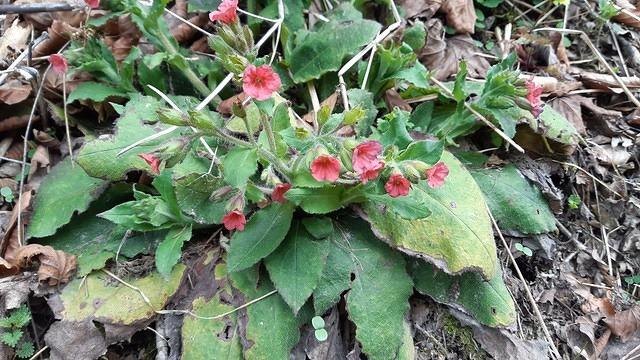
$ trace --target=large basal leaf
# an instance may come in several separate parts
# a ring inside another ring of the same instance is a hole
[[[430,264],[418,259],[414,259],[410,266],[416,289],[421,293],[431,296],[434,300],[451,306],[469,314],[484,325],[495,327],[510,326],[515,320],[515,305],[503,281],[500,265],[496,263],[496,275],[489,281],[485,281],[479,274],[470,272],[455,276],[450,275],[440,271]]]
[[[267,360],[289,359],[291,350],[299,340],[299,321],[280,295],[276,293],[250,305],[246,310],[246,318],[245,337],[247,341],[244,351],[244,358],[248,360],[256,359]],[[266,279],[261,278],[259,283],[256,267],[244,271],[231,274],[233,286],[241,292],[244,297],[244,303],[264,295],[273,290],[273,285]]]
[[[40,186],[33,208],[33,216],[27,229],[27,237],[46,237],[54,234],[58,228],[69,222],[74,213],[80,213],[86,210],[91,202],[106,189],[108,182],[88,176],[80,166],[72,166],[71,160],[68,158],[55,166]]]
[[[329,250],[329,240],[315,240],[306,230],[302,223],[297,221],[292,226],[283,243],[269,256],[264,260],[271,279],[279,293],[296,314],[304,304],[315,288],[322,274]]]
[[[576,144],[579,137],[576,128],[560,113],[550,106],[546,106],[537,119],[533,118],[529,119],[529,125],[534,131],[558,142],[566,144]]]
[[[102,83],[92,82],[81,82],[69,95],[66,103],[71,103],[76,100],[91,100],[97,102],[101,102],[106,100],[110,97],[117,97],[124,98],[129,97],[127,93],[121,89],[115,88]]]
[[[325,73],[338,70],[346,56],[355,54],[364,46],[368,44],[379,32],[381,25],[374,21],[362,19],[359,13],[357,19],[333,19],[329,22],[324,24],[316,31],[306,34],[302,40],[294,49],[288,61],[293,79],[297,83],[302,83],[313,79],[317,79]],[[336,11],[344,11],[350,9],[350,13],[356,12],[350,3],[343,3]]]
[[[313,295],[314,308],[317,315],[322,315],[340,300],[340,295],[351,287],[351,272],[353,265],[353,261],[347,249],[342,247],[343,241],[343,231],[337,231],[328,239],[330,242],[330,248],[325,267]]]
[[[236,148],[227,153],[223,160],[223,172],[225,181],[230,185],[236,187],[244,187],[248,179],[256,172],[258,158],[256,149],[240,148]]]
[[[344,189],[343,187],[335,186],[327,186],[320,188],[293,188],[286,192],[285,197],[292,202],[300,207],[306,212],[310,214],[326,214],[337,210],[343,207]]]
[[[408,254],[426,259],[448,272],[454,274],[469,270],[479,271],[485,279],[490,279],[495,275],[496,251],[491,223],[486,210],[486,205],[482,193],[469,173],[451,153],[445,151],[441,159],[448,167],[450,172],[443,186],[435,189],[430,188],[425,182],[415,185],[409,196],[416,196],[421,203],[431,211],[431,215],[423,219],[415,220],[406,220],[393,212],[371,204],[364,204],[364,211],[376,234],[391,245]]]
[[[138,291],[118,282],[106,274],[99,272],[91,274],[85,278],[75,280],[67,285],[61,293],[60,298],[63,307],[59,315],[66,321],[82,321],[88,319],[103,323],[123,326],[133,324],[141,320],[147,319],[155,315],[154,310],[159,310],[163,308],[171,295],[176,291],[181,280],[185,267],[180,265],[175,267],[168,280],[163,279],[161,275],[155,272],[142,278],[124,280],[144,293],[152,307],[148,305]]]
[[[354,276],[350,290],[347,295],[347,308],[350,318],[356,325],[356,337],[362,345],[363,352],[367,355],[368,359],[393,359],[398,356],[403,342],[404,326],[404,317],[409,308],[408,299],[413,290],[413,284],[405,269],[405,262],[401,255],[377,239],[364,221],[351,221],[342,225],[343,236],[342,245],[347,247],[353,260],[352,272]]]
[[[483,192],[492,213],[501,229],[513,231],[523,234],[537,234],[556,231],[555,218],[541,192],[524,178],[512,164],[499,169],[494,168],[471,170],[472,175]]]
[[[151,125],[146,122],[157,120],[156,111],[165,105],[154,97],[135,96],[127,103],[121,116],[117,121],[115,134],[110,136],[105,139],[101,138],[88,142],[80,151],[77,158],[79,163],[90,176],[114,181],[123,179],[128,172],[134,170],[149,170],[149,165],[137,155],[152,151],[161,144],[165,143],[170,138],[177,135],[178,131],[160,137],[132,149],[120,156],[116,156],[119,151],[131,144],[165,129],[166,125],[159,123]]]
[[[274,203],[266,208],[258,211],[250,218],[245,227],[244,231],[236,231],[231,238],[228,256],[228,268],[229,272],[239,271],[250,267],[262,259],[270,254],[278,247],[285,237],[290,227],[294,209],[293,204],[286,204],[282,205]]]
[[[189,316],[185,317],[182,328],[182,360],[188,360],[209,359],[232,360],[242,360],[242,347],[239,336],[237,334],[237,313],[233,313],[223,318],[214,320],[206,319],[200,319]],[[201,317],[212,317],[231,311],[233,307],[222,302],[218,293],[213,298],[208,301],[201,297],[194,300],[192,306],[192,312]],[[226,328],[230,325],[230,329]]]

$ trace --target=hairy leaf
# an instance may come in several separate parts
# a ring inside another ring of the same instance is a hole
[[[258,158],[256,149],[236,148],[227,153],[223,160],[223,166],[224,180],[230,185],[236,187],[244,187],[249,178],[256,172]]]
[[[69,95],[67,99],[67,103],[71,103],[76,100],[91,100],[97,102],[102,102],[106,100],[110,97],[114,97],[127,98],[128,96],[125,91],[102,83],[92,82],[81,82]]]
[[[166,278],[170,276],[172,268],[177,264],[182,254],[182,247],[185,242],[191,240],[192,230],[192,225],[187,225],[182,227],[175,227],[170,229],[163,241],[157,246],[155,257],[156,267],[159,273]]]

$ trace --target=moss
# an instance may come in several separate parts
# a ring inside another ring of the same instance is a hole
[[[442,327],[453,341],[460,349],[464,353],[464,358],[473,359],[488,359],[489,355],[482,349],[479,346],[475,341],[473,337],[473,332],[471,328],[465,326],[461,326],[457,319],[455,319],[451,314],[443,314],[442,318]]]

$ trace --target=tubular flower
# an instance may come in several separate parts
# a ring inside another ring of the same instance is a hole
[[[243,89],[244,93],[253,98],[259,100],[265,100],[271,97],[273,93],[279,89],[281,85],[280,79],[277,73],[268,65],[264,65],[257,67],[251,64],[246,67],[243,76]]]
[[[288,183],[282,183],[276,185],[271,196],[272,200],[279,203],[283,204],[287,201],[284,196],[287,191],[292,187],[292,185]]]
[[[100,5],[100,0],[84,0],[85,4],[91,8],[91,9],[95,9],[99,7]]]
[[[246,219],[244,215],[241,211],[237,210],[233,210],[226,214],[222,219],[224,227],[229,231],[234,230],[243,231],[246,223]]]
[[[361,174],[368,169],[372,168],[377,167],[380,162],[377,158],[382,152],[382,145],[377,141],[368,141],[357,145],[353,152],[352,159],[353,168],[357,173]]]
[[[431,168],[426,171],[428,185],[432,188],[436,188],[442,186],[445,182],[445,178],[449,175],[449,170],[445,163],[439,162]]]
[[[384,163],[381,161],[377,161],[377,163],[368,168],[364,169],[365,170],[360,173],[360,179],[362,183],[362,184],[366,184],[369,180],[373,180],[378,177],[378,176],[380,172],[384,167]]]
[[[155,155],[150,153],[141,153],[143,154],[139,154],[139,157],[143,159],[151,168],[151,169],[154,173],[159,174],[160,172],[159,168],[161,163],[161,159]]]
[[[66,58],[61,54],[53,54],[49,56],[49,61],[53,69],[53,71],[59,74],[64,74],[67,72],[68,68],[68,64]]]
[[[540,97],[543,91],[543,87],[538,85],[532,80],[526,80],[527,91],[528,90],[526,97],[531,106],[531,113],[536,117],[538,117],[542,111],[542,107],[543,103]]]
[[[229,24],[233,23],[237,21],[237,16],[238,0],[223,0],[221,4],[219,5],[217,10],[210,13],[209,17],[211,21],[219,21],[225,24]]]
[[[408,195],[411,187],[411,183],[401,174],[392,174],[385,185],[385,189],[388,194],[392,197],[404,196]]]
[[[329,155],[320,155],[313,160],[311,164],[311,172],[313,177],[318,181],[325,181],[334,182],[338,179],[340,171],[341,166],[339,160]]]

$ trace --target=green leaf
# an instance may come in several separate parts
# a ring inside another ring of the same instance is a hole
[[[410,195],[411,196],[398,197],[394,198],[387,195],[367,194],[367,198],[370,202],[370,206],[374,207],[382,205],[385,209],[394,213],[404,220],[416,220],[428,217],[431,213],[428,207],[424,206],[424,196],[421,192],[417,192]]]
[[[525,246],[520,243],[515,243],[514,245],[515,249],[521,252],[527,256],[531,257],[533,254],[532,250],[529,248]]]
[[[189,215],[197,222],[201,224],[220,224],[222,217],[226,214],[224,201],[215,201],[211,199],[213,192],[222,186],[222,180],[209,175],[194,173],[175,180],[175,190],[178,203],[183,212]]]
[[[449,305],[470,315],[483,324],[492,327],[510,326],[515,320],[515,305],[503,281],[500,265],[496,262],[495,276],[489,281],[485,281],[479,274],[470,272],[455,276],[450,275],[438,270],[432,265],[418,259],[413,259],[410,264],[411,272],[415,283],[415,287],[420,293],[428,295],[436,301]]]
[[[191,359],[201,359],[242,360],[242,346],[237,331],[237,313],[232,313],[220,319],[201,319],[190,316],[185,317],[182,328],[182,358],[186,360]],[[220,292],[208,301],[201,297],[195,299],[192,304],[192,312],[201,317],[213,317],[233,310],[233,307],[223,302],[220,298]],[[231,327],[227,330],[227,326]]]
[[[108,182],[88,176],[80,166],[72,166],[71,160],[68,158],[56,165],[45,179],[40,187],[33,206],[34,210],[27,233],[28,237],[45,237],[54,234],[58,228],[69,222],[74,213],[80,213],[86,210],[91,202],[106,189]]]
[[[373,102],[373,94],[367,90],[361,89],[350,89],[348,92],[349,103],[352,108],[356,108],[357,107],[365,110],[365,117],[358,122],[356,126],[356,131],[359,136],[368,136],[371,132],[371,128],[373,125],[378,111]]]
[[[82,277],[88,274],[93,270],[103,268],[107,260],[114,257],[125,236],[126,229],[118,226],[112,222],[95,215],[130,198],[131,186],[123,184],[119,184],[111,187],[92,204],[90,208],[83,213],[73,217],[70,222],[58,230],[54,235],[37,240],[37,243],[50,246],[76,256],[78,267],[77,276]],[[121,251],[129,246],[131,239],[126,239],[122,246]]]
[[[455,273],[472,270],[480,271],[485,278],[490,279],[495,275],[496,251],[492,228],[482,193],[469,173],[455,157],[448,152],[444,152],[441,160],[449,167],[449,174],[443,186],[435,189],[430,188],[424,181],[413,186],[413,190],[408,196],[418,196],[420,202],[431,211],[431,216],[418,220],[406,220],[394,213],[366,203],[364,210],[376,234],[387,243],[408,254],[426,259],[448,272]]]
[[[405,262],[401,255],[379,241],[371,231],[366,223],[359,221],[354,221],[344,225],[346,237],[342,241],[352,255],[354,262],[352,270],[355,277],[351,285],[351,289],[347,295],[347,308],[349,317],[356,325],[356,337],[362,345],[363,352],[367,355],[368,359],[394,359],[398,355],[403,339],[404,318],[409,308],[408,299],[413,290],[411,279],[405,270]]]
[[[550,106],[545,106],[541,114],[537,119],[533,118],[529,119],[529,125],[534,131],[560,143],[569,144],[576,144],[579,136],[575,127],[566,118],[566,117],[554,109]]]
[[[444,145],[442,141],[421,140],[413,142],[403,151],[398,155],[397,159],[401,161],[404,160],[418,160],[430,165],[436,164],[440,159],[444,149]]]
[[[404,80],[415,86],[419,88],[429,88],[429,84],[427,78],[428,71],[424,65],[420,62],[416,61],[414,65],[406,69],[400,71],[393,75],[393,78],[397,79]]]
[[[327,330],[323,329],[319,329],[314,331],[314,335],[318,341],[322,342],[327,340],[328,336],[328,334]]]
[[[338,210],[344,206],[343,200],[345,191],[343,187],[337,186],[331,186],[333,187],[313,188],[291,188],[285,195],[286,198],[302,208],[306,212],[310,214],[326,214]]]
[[[351,282],[351,270],[353,266],[353,262],[346,248],[342,247],[344,237],[348,235],[341,229],[333,233],[331,237],[327,239],[331,244],[325,267],[313,295],[314,308],[317,315],[322,315],[340,300],[341,294],[350,288]]]
[[[246,310],[246,338],[248,345],[244,350],[244,359],[289,359],[291,350],[299,341],[299,322],[281,296],[276,293],[252,304]],[[273,285],[265,278],[261,277],[258,283],[258,275],[255,267],[244,271],[232,273],[231,277],[234,287],[238,289],[244,297],[243,303],[256,299],[273,290]]]
[[[472,170],[471,174],[484,194],[487,202],[492,213],[502,230],[518,232],[522,234],[538,234],[556,231],[555,218],[541,192],[527,181],[518,171],[516,167],[511,164],[499,169],[495,168]]]
[[[235,231],[230,241],[230,246],[228,254],[228,268],[229,272],[234,272],[249,268],[256,263],[273,252],[280,244],[284,239],[290,227],[294,210],[294,206],[287,204],[282,205],[275,203],[264,209],[259,210],[250,218],[245,227],[245,231]]]
[[[21,328],[25,326],[30,323],[32,318],[30,310],[28,306],[23,303],[20,307],[12,312],[8,319],[12,327]]]
[[[27,359],[31,357],[34,353],[35,351],[33,343],[30,341],[24,341],[20,343],[16,349],[16,356],[20,358]]]
[[[288,61],[294,82],[301,83],[320,78],[325,73],[338,70],[342,64],[343,59],[358,52],[360,48],[370,43],[373,38],[377,35],[381,27],[379,23],[369,20],[362,20],[360,13],[358,19],[343,20],[333,19],[329,22],[324,24],[316,31],[306,34],[293,50]],[[342,3],[335,11],[353,10],[353,6],[348,3]]]
[[[137,155],[152,151],[157,147],[178,134],[178,130],[138,146],[119,156],[116,154],[121,150],[131,144],[167,128],[165,124],[148,125],[148,122],[158,118],[157,112],[164,104],[153,97],[135,96],[127,103],[122,116],[118,119],[116,127],[116,134],[104,139],[102,137],[85,144],[78,154],[77,161],[90,176],[115,181],[123,179],[128,172],[134,170],[146,170],[150,169],[145,161]]]
[[[170,170],[164,170],[161,175],[156,177],[153,181],[152,184],[159,193],[161,198],[164,202],[171,213],[172,216],[175,221],[184,220],[180,207],[177,201],[173,185],[173,181]]]
[[[316,217],[309,217],[302,219],[302,223],[307,231],[316,239],[323,239],[327,237],[333,233],[334,229],[332,221],[330,218],[322,216],[318,216]]]
[[[426,41],[426,29],[424,23],[420,21],[416,21],[413,26],[409,27],[404,31],[402,40],[410,46],[415,52],[419,52],[424,46]]]
[[[191,239],[192,231],[192,225],[188,225],[180,228],[176,227],[170,229],[165,238],[157,247],[155,257],[155,261],[158,272],[166,278],[169,277],[173,268],[178,262],[182,254],[182,250],[183,244]]]
[[[409,117],[409,113],[398,108],[397,108],[391,113],[390,113],[383,118],[378,120],[378,128],[375,130],[382,145],[386,147],[391,145],[395,145],[404,150],[413,140],[407,129]]]
[[[0,341],[6,345],[11,347],[15,347],[18,343],[21,338],[22,338],[23,332],[21,329],[13,329],[15,330],[3,332],[0,336]]]
[[[0,188],[0,196],[1,194],[3,198],[4,196],[5,201],[10,203],[13,202],[14,198],[13,192],[11,188],[5,186],[5,187]]]
[[[77,279],[69,283],[62,291],[60,296],[61,306],[59,316],[66,321],[73,321],[96,320],[104,324],[111,324],[119,326],[128,326],[150,318],[156,315],[154,309],[163,309],[168,300],[179,287],[185,267],[180,264],[174,268],[169,279],[165,281],[159,273],[154,272],[141,278],[124,280],[139,291],[118,282],[101,272],[95,272],[82,279]],[[139,293],[144,293],[151,306],[145,300]]]
[[[128,94],[124,91],[101,83],[88,81],[90,82],[81,82],[69,95],[66,102],[69,104],[77,100],[91,100],[97,102],[102,102],[106,100],[110,97],[128,98]]]
[[[257,170],[257,162],[258,158],[256,149],[240,148],[234,148],[224,157],[222,165],[223,167],[224,180],[230,185],[234,187],[241,188],[245,186],[248,180]]]
[[[154,196],[139,200],[126,202],[116,206],[109,210],[97,215],[127,229],[139,231],[151,231],[169,228],[178,223],[172,213],[172,211],[160,197]]]
[[[320,279],[329,250],[329,241],[315,241],[300,222],[295,222],[284,241],[272,254],[264,260],[271,279],[279,293],[296,314],[312,293]]]

